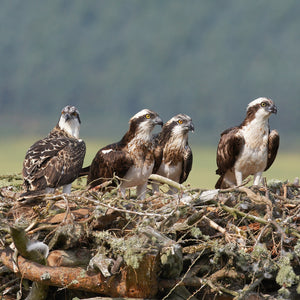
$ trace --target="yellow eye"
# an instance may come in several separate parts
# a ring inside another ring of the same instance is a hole
[[[183,124],[183,122],[181,119],[179,120],[178,121],[179,124]]]
[[[151,115],[150,117],[150,114],[146,114],[146,116],[144,116],[148,119],[150,119]]]
[[[264,103],[263,101],[261,104],[262,107],[265,107],[266,105],[265,101]]]

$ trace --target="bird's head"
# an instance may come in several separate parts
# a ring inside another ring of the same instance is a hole
[[[194,132],[194,125],[191,118],[188,115],[184,114],[178,114],[170,119],[164,126],[164,128],[168,128],[169,131],[172,132],[172,135],[182,135],[186,134],[190,131]]]
[[[67,105],[69,106],[64,107],[61,113],[61,114],[58,125],[61,129],[65,131],[71,135],[77,138],[79,137],[79,131],[81,122],[78,109],[74,106],[71,106]]]
[[[163,121],[162,120],[157,113],[148,109],[143,109],[132,117],[129,122],[130,126],[130,131],[136,133],[134,134],[149,136],[156,124],[157,125],[163,125]]]
[[[267,119],[272,113],[276,114],[277,112],[277,108],[271,99],[261,97],[261,98],[256,99],[248,104],[247,111],[247,115],[252,114],[257,118]]]

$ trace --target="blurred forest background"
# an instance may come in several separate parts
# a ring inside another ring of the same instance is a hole
[[[9,152],[8,143],[15,139],[28,137],[28,143],[22,150],[21,163],[28,147],[34,142],[33,137],[43,138],[57,122],[62,108],[68,104],[77,106],[81,114],[81,138],[104,140],[110,142],[118,140],[127,131],[129,118],[144,107],[158,112],[164,121],[181,112],[190,115],[194,121],[195,131],[190,137],[191,145],[216,148],[221,130],[240,123],[244,117],[247,104],[257,97],[264,96],[272,98],[278,107],[278,114],[270,118],[270,126],[279,130],[281,137],[281,151],[293,151],[298,153],[296,163],[300,164],[299,146],[300,76],[300,2],[296,0],[214,1],[184,0],[128,0],[118,1],[68,0],[34,1],[11,0],[0,2],[0,143],[6,145],[5,152]],[[1,160],[8,160],[2,155]]]

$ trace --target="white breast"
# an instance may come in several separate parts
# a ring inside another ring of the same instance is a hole
[[[252,175],[258,172],[263,172],[266,167],[267,163],[267,158],[268,150],[267,152],[268,140],[268,124],[258,124],[254,121],[247,125],[242,128],[241,133],[245,140],[245,144],[235,164],[235,169],[243,173],[243,178],[249,175]]]
[[[146,183],[153,170],[154,162],[152,164],[148,165],[149,164],[144,164],[144,165],[140,167],[132,166],[128,171],[122,182],[122,187],[126,188],[140,185]]]
[[[182,164],[181,162],[176,165],[164,164],[166,163],[162,162],[157,173],[157,174],[168,178],[174,181],[179,182],[180,177],[182,170]]]

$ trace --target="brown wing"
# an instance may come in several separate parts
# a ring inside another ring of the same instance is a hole
[[[153,138],[154,148],[154,165],[152,173],[155,174],[158,170],[161,164],[163,156],[163,146],[159,141],[159,135],[155,135]]]
[[[86,150],[85,144],[83,141],[71,138],[63,137],[50,137],[40,140],[30,147],[26,154],[23,166],[23,170],[24,184],[27,190],[41,190],[47,187],[51,187],[55,188],[72,182],[77,178],[82,166]]]
[[[268,146],[268,158],[267,165],[265,169],[265,171],[269,169],[273,163],[277,155],[280,140],[278,132],[276,130],[272,130],[270,134],[269,133]]]
[[[133,164],[133,162],[128,153],[116,143],[117,144],[112,144],[105,147],[99,150],[96,155],[91,164],[88,177],[87,182],[92,187],[96,186],[114,177],[114,175],[119,176],[117,177],[123,178],[126,174],[129,169]]]
[[[193,158],[192,151],[189,145],[186,145],[184,155],[182,168],[182,172],[180,178],[179,184],[180,182],[180,184],[186,181],[192,168]]]
[[[224,131],[221,135],[217,150],[217,163],[218,169],[216,170],[216,174],[222,175],[226,173],[226,171],[234,166],[236,159],[238,156],[245,142],[243,137],[241,137],[238,133],[239,128],[238,127],[234,127]]]

